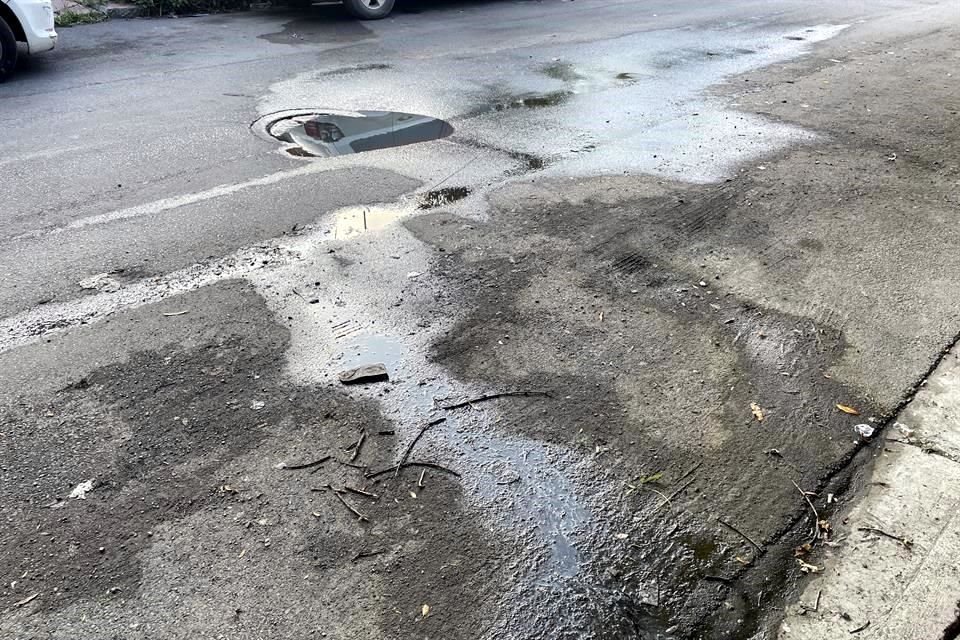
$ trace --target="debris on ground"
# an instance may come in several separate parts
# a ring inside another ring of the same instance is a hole
[[[836,408],[842,412],[846,413],[850,415],[860,415],[860,411],[853,407],[846,405],[840,404],[836,404]]]
[[[754,416],[758,422],[762,422],[764,420],[765,416],[764,412],[760,406],[756,403],[751,403],[750,406],[752,412]]]
[[[344,384],[358,384],[370,382],[384,381],[389,379],[388,371],[383,363],[376,363],[358,367],[343,371],[339,375],[340,382]]]
[[[117,292],[123,285],[108,273],[99,273],[81,280],[77,283],[82,290],[94,290],[106,293]]]
[[[872,426],[867,424],[861,423],[854,426],[857,433],[864,438],[867,439],[873,436],[875,430]]]
[[[801,572],[809,574],[813,574],[822,572],[823,568],[806,562],[799,558],[796,559],[800,567]]]
[[[93,490],[94,486],[94,481],[91,479],[77,485],[71,492],[68,497],[82,500],[86,498],[87,493]]]
[[[441,406],[443,410],[451,410],[463,407],[477,403],[504,397],[522,396],[527,397],[535,396],[550,397],[550,393],[546,391],[535,390],[533,391],[509,391],[482,395],[475,398],[459,402],[454,404]]]

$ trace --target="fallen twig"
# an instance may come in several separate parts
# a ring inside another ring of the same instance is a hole
[[[353,449],[353,452],[350,459],[351,462],[356,459],[359,455],[366,438],[366,430],[364,429],[361,434]]]
[[[705,575],[704,580],[712,582],[718,582],[727,585],[733,584],[733,580],[722,576],[710,575]]]
[[[41,594],[38,592],[15,603],[14,606],[17,607],[21,607],[27,604],[37,598]]]
[[[722,525],[726,527],[739,535],[757,549],[758,552],[762,553],[763,551],[762,547],[746,534],[734,526],[718,516],[717,521]]]
[[[382,554],[386,552],[385,550],[373,550],[369,551],[360,551],[355,554],[351,560],[351,562],[355,562],[360,559],[368,557],[376,556]]]
[[[381,430],[379,431],[378,431],[377,435],[384,436],[391,436],[395,434],[395,430]]]
[[[163,316],[167,317],[171,317],[183,315],[189,313],[189,310],[181,310],[183,311],[171,312],[166,312],[162,314]]]
[[[683,480],[694,472],[702,466],[703,462],[702,460],[694,465],[686,472],[677,479],[679,480]]]
[[[375,499],[379,499],[378,495],[367,491],[344,485],[343,490],[359,495]]]
[[[422,469],[422,470],[417,484],[419,488],[423,488],[424,486],[423,480],[425,475],[426,469]]]
[[[423,467],[430,468],[442,471],[452,475],[456,477],[460,477],[460,473],[442,466],[438,464],[430,462],[406,462],[399,465],[400,468],[415,467]],[[365,477],[369,479],[378,477],[396,471],[398,465],[395,465],[388,468],[374,472],[369,472],[365,474]]]
[[[296,289],[291,289],[292,293],[302,299],[305,303],[309,301]]]
[[[813,529],[814,529],[813,538],[815,540],[819,539],[820,519],[817,511],[815,507],[808,497],[807,493],[803,491],[797,483],[791,480],[792,483],[804,498],[811,510],[814,516]]]
[[[912,547],[913,543],[911,540],[889,533],[881,529],[874,527],[857,527],[858,531],[873,533],[892,539],[898,542],[908,549]]]
[[[421,429],[417,435],[408,446],[395,469],[395,476],[398,475],[400,469],[407,459],[419,440],[427,430],[446,421],[446,418],[439,418],[428,423],[423,427]]]
[[[341,503],[362,521],[366,522],[369,521],[368,518],[347,502],[342,496],[340,491],[333,489],[334,494]]]
[[[490,394],[485,394],[475,398],[449,405],[441,405],[440,408],[446,410],[451,410],[464,407],[476,403],[503,397],[520,396],[539,396],[550,397],[550,393],[545,391],[509,391]]]
[[[656,507],[652,513],[656,513],[658,511],[664,506],[671,503],[671,500],[677,496],[691,484],[696,480],[696,477],[691,478],[671,494],[665,497],[665,501]],[[696,469],[692,469],[688,474],[695,470]]]
[[[340,460],[334,460],[341,465],[366,471],[369,468],[365,465],[361,465],[355,464],[351,462],[347,462]]]
[[[284,464],[282,468],[288,470],[298,470],[305,469],[313,467],[318,466],[331,459],[331,455],[327,455],[320,459],[310,462],[306,463],[302,463],[291,465]]]
[[[868,619],[864,624],[854,629],[850,630],[849,631],[850,634],[855,634],[865,630],[869,627],[871,623]]]

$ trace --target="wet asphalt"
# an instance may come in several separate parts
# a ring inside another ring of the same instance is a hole
[[[112,22],[63,30],[57,51],[28,60],[0,92],[0,328],[3,547],[0,632],[21,636],[239,637],[648,638],[767,638],[800,571],[793,550],[810,535],[803,485],[828,519],[848,483],[852,460],[870,444],[853,431],[861,420],[882,425],[957,332],[953,256],[944,249],[914,260],[901,256],[884,230],[914,218],[944,220],[957,154],[904,165],[904,151],[956,135],[945,71],[903,54],[894,58],[932,88],[927,123],[915,129],[884,95],[902,95],[885,49],[932,52],[936,45],[903,46],[903,25],[931,22],[916,2],[570,2],[408,2],[384,22],[356,23],[335,7]],[[822,79],[825,48],[893,77],[871,94],[849,68]],[[376,361],[388,367],[390,382],[343,388],[337,373]],[[918,224],[908,245],[953,241],[933,224]],[[875,99],[886,124],[850,106]],[[95,488],[82,502],[69,492],[88,478]],[[868,304],[840,289],[855,281]],[[923,272],[938,275],[925,289],[913,285]]]

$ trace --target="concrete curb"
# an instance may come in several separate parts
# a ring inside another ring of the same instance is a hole
[[[960,565],[955,561],[960,552],[960,358],[960,347],[953,347],[895,423],[882,434],[883,446],[877,453],[865,495],[837,526],[839,546],[826,551],[822,572],[806,586],[798,602],[788,607],[779,635],[780,640],[825,640],[855,637],[862,639],[901,640],[905,638],[939,639],[956,617],[960,592]]]

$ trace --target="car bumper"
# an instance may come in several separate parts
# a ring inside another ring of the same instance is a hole
[[[35,53],[52,49],[56,46],[57,35],[54,24],[54,14],[51,0],[22,0],[11,6],[20,21],[25,33],[29,53]]]

